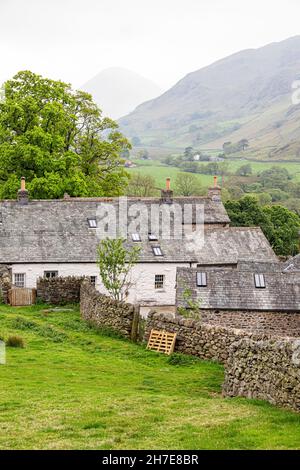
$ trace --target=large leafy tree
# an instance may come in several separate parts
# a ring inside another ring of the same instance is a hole
[[[299,241],[300,219],[298,215],[284,207],[279,205],[273,205],[261,206],[257,198],[250,196],[246,196],[237,201],[227,201],[225,205],[233,226],[260,226],[266,237],[269,241],[277,255],[288,256],[297,254],[299,250]]]
[[[31,196],[35,198],[61,198],[65,192],[72,196],[109,196],[122,194],[127,182],[128,176],[124,169],[120,154],[130,147],[129,141],[118,131],[116,123],[110,119],[102,117],[101,111],[93,101],[91,95],[81,91],[74,91],[69,84],[44,78],[29,71],[22,71],[4,84],[0,108],[0,197],[5,198],[15,198],[21,175],[26,177]]]

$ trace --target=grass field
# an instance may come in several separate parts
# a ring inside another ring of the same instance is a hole
[[[175,181],[177,173],[181,171],[180,168],[163,165],[160,161],[156,160],[142,161],[144,160],[133,160],[139,166],[129,169],[129,173],[135,173],[139,172],[145,175],[149,175],[154,177],[158,188],[162,188],[165,187],[165,181],[167,177],[170,177],[172,182]],[[286,168],[292,176],[294,181],[300,181],[300,163],[288,162],[283,163],[273,162],[255,162],[244,160],[228,160],[229,165],[228,168],[230,172],[235,173],[238,168],[245,164],[250,163],[254,174],[275,166]],[[196,174],[196,176],[203,188],[209,187],[213,182],[213,175]]]
[[[157,188],[164,188],[166,184],[166,178],[169,177],[171,178],[171,185],[175,181],[177,173],[183,171],[178,168],[164,165],[158,161],[153,160],[143,163],[138,164],[138,166],[134,168],[128,169],[129,173],[140,173],[144,175],[149,175],[154,177],[156,184]],[[213,176],[207,175],[197,174],[195,175],[199,182],[201,186],[205,188],[213,184]]]
[[[80,320],[78,309],[53,312],[42,306],[15,308],[0,306],[0,335],[6,338],[11,334],[21,335],[26,343],[25,348],[7,348],[7,365],[0,365],[0,449],[300,449],[300,414],[276,408],[264,402],[241,399],[224,399],[221,395],[221,386],[223,379],[223,366],[179,355],[169,357],[148,351],[144,347],[93,330]]]

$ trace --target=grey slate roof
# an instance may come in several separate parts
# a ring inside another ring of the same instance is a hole
[[[90,228],[86,219],[95,218],[100,201],[113,204],[118,211],[118,199],[83,199],[71,198],[63,200],[52,200],[30,201],[28,205],[21,205],[15,201],[0,201],[0,260],[2,264],[42,262],[96,262],[97,230]],[[191,240],[161,240],[151,243],[146,239],[142,240],[141,262],[200,262],[205,264],[236,263],[239,259],[254,260],[276,261],[276,257],[268,242],[259,228],[226,228],[221,225],[227,223],[229,219],[222,203],[208,198],[174,198],[180,205],[187,202],[203,203],[205,208],[205,220],[206,226],[204,247],[193,235]],[[129,199],[129,205],[139,201],[149,206],[151,203],[160,204],[160,199]],[[154,257],[152,249],[153,244],[161,246],[164,257]],[[133,243],[130,239],[128,245]]]
[[[292,258],[291,258],[284,263],[283,267],[283,271],[286,272],[300,272],[300,254],[299,254]]]
[[[235,310],[274,311],[300,311],[300,273],[282,273],[280,262],[277,267],[275,263],[244,263],[238,263],[237,269],[228,269],[224,268],[207,270],[204,266],[197,269],[185,268],[177,268],[177,288],[176,299],[177,305],[186,306],[183,294],[187,287],[191,290],[193,299],[199,301],[202,309]],[[196,272],[207,272],[207,287],[197,287],[196,280]],[[264,274],[266,287],[261,289],[255,287],[254,278],[255,273],[260,274]]]

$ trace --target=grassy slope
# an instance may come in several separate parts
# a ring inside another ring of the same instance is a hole
[[[0,366],[0,428],[0,449],[9,449],[181,449],[271,449],[300,448],[300,416],[295,413],[278,409],[264,402],[241,399],[222,399],[221,394],[221,385],[223,378],[223,367],[213,363],[198,361],[179,366],[172,365],[166,356],[147,351],[143,347],[115,338],[102,335],[90,329],[80,320],[78,311],[44,313],[43,307],[13,308],[0,306],[0,334],[5,335],[18,332],[26,341],[26,349],[7,348],[7,364]],[[19,319],[16,331],[16,316],[34,323],[25,327]]]
[[[141,173],[144,175],[150,175],[154,177],[158,188],[162,188],[165,187],[165,182],[167,177],[170,177],[173,183],[174,183],[177,174],[180,170],[179,168],[162,165],[158,160],[143,161],[135,160],[133,161],[139,165],[135,168],[127,169],[130,173]],[[286,168],[293,177],[295,181],[300,181],[300,163],[295,163],[289,162],[283,163],[272,162],[268,163],[264,162],[257,162],[235,159],[229,161],[228,170],[234,173],[238,168],[247,163],[250,163],[254,174],[274,166]],[[213,184],[213,176],[201,174],[195,174],[201,185],[205,188]],[[207,165],[207,162],[203,163]]]

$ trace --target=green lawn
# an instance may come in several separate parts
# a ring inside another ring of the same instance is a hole
[[[22,335],[26,342],[25,349],[7,348],[7,365],[0,365],[0,449],[300,449],[300,415],[289,411],[278,409],[264,402],[241,399],[224,399],[221,395],[221,386],[223,379],[223,366],[190,358],[179,365],[174,364],[174,359],[185,357],[174,355],[171,360],[166,356],[147,351],[141,346],[90,329],[80,319],[78,310],[53,312],[44,311],[46,307],[16,308],[0,306],[0,335],[6,338],[12,334]]]

